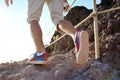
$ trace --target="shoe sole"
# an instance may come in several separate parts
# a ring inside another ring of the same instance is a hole
[[[29,61],[31,62],[27,62],[27,64],[38,64],[36,65],[41,64],[47,64],[47,61]]]
[[[86,62],[89,56],[89,39],[88,32],[86,31],[82,31],[80,34],[80,48],[78,52],[77,54],[76,52],[76,60],[78,64],[82,64]]]

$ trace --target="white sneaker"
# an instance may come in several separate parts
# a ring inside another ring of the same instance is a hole
[[[82,64],[86,62],[88,58],[89,54],[89,39],[88,32],[86,31],[79,31],[81,32],[76,32],[75,37],[74,44],[75,42],[75,47],[76,57],[76,61],[78,64]]]

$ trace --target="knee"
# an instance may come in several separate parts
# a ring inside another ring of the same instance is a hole
[[[68,21],[64,20],[60,20],[58,23],[58,25],[60,25],[64,24],[69,23]]]
[[[28,23],[30,23],[30,25],[35,25],[39,23],[38,20],[32,20]]]
[[[58,25],[65,24],[67,22],[64,20],[60,20],[58,23]]]
[[[71,23],[65,20],[60,20],[57,25],[57,29],[60,30],[66,29],[68,27],[66,26],[70,26],[69,25],[67,25]]]
[[[71,24],[69,21],[65,20],[60,20],[57,25],[58,26],[64,26],[64,27]]]

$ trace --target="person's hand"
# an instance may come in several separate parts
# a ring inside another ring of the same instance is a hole
[[[64,2],[64,12],[67,12],[68,11],[70,7],[68,3],[69,2]]]
[[[8,5],[13,4],[13,0],[5,0],[6,6],[10,6]]]

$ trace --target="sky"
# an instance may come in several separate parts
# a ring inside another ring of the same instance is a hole
[[[0,0],[0,63],[15,61],[20,61],[25,59],[26,58],[30,57],[31,54],[35,52],[35,46],[33,41],[31,37],[30,29],[29,25],[26,20],[27,18],[27,0],[16,0],[12,1],[14,2],[12,6],[6,7],[4,0]],[[49,13],[48,8],[45,4],[44,6],[40,22],[43,34],[43,40],[45,45],[48,44],[49,44],[50,40],[56,29],[52,22],[51,21]],[[72,7],[77,6],[84,6],[91,10],[92,6],[92,0],[76,0],[76,1]],[[68,0],[69,4],[72,4],[73,0]],[[96,0],[97,3],[101,2],[99,1],[101,0]],[[53,29],[51,33],[50,31],[50,34],[48,34],[51,29]]]

